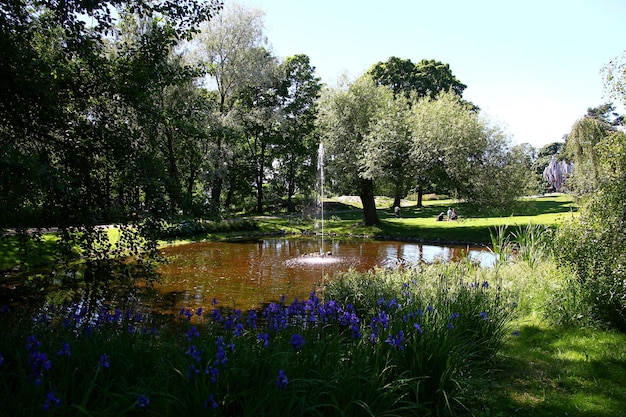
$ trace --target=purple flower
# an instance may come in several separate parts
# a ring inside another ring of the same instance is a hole
[[[390,334],[387,339],[386,342],[395,348],[399,350],[404,350],[404,344],[405,340],[403,331],[399,331],[397,335],[395,336],[394,336]]]
[[[218,404],[215,400],[213,395],[211,394],[204,403],[204,408],[209,408],[209,407],[214,409],[218,408]]]
[[[515,332],[514,330],[511,334],[514,336],[520,336],[520,332],[516,330]]]
[[[279,370],[279,371],[276,382],[277,387],[281,390],[285,388],[288,384],[288,379],[285,374],[283,370]]]
[[[216,367],[212,367],[209,365],[208,364],[205,370],[205,373],[210,376],[210,381],[213,383],[217,382],[217,379],[219,375],[219,368]]]
[[[305,342],[305,340],[303,336],[299,334],[295,333],[297,334],[293,334],[290,343],[294,349],[294,350],[299,351]]]
[[[194,361],[199,362],[201,361],[201,358],[202,352],[195,347],[195,345],[191,345],[185,353],[186,355],[191,356]]]
[[[100,357],[99,362],[99,366],[106,368],[108,368],[110,367],[108,355],[104,354],[103,353]]]
[[[255,329],[257,325],[257,314],[252,310],[251,309],[248,313],[246,321],[246,323],[250,329]]]
[[[32,335],[27,337],[26,350],[29,351],[33,351],[37,350],[40,346],[41,345],[40,343],[34,335]]]
[[[193,337],[197,337],[196,338],[200,336],[200,334],[196,326],[192,326],[187,332],[186,335],[186,339],[190,342],[192,341]]]
[[[486,312],[482,311],[484,312],[480,312],[480,316],[482,320],[487,320],[488,317]]]
[[[56,396],[54,392],[55,391],[51,391],[46,394],[46,398],[44,401],[43,406],[43,410],[49,410],[53,405],[56,409],[61,403],[61,399],[57,397]]]
[[[482,288],[487,288],[489,287],[489,283],[486,281],[485,280],[482,284]]]
[[[60,356],[71,356],[70,346],[69,343],[64,343],[62,347],[58,350],[57,355]]]
[[[265,345],[265,347],[269,346],[269,336],[267,333],[257,334],[257,340],[261,341],[264,347]]]
[[[421,327],[418,323],[414,323],[414,325],[413,325],[416,330],[421,334],[423,333],[423,329]]]
[[[146,395],[142,394],[137,397],[137,401],[136,406],[138,408],[144,409],[147,408],[150,403],[150,401],[147,397]]]
[[[195,315],[196,314],[198,316],[202,316],[203,312],[204,311],[202,307],[199,307],[196,311]]]
[[[4,365],[4,362],[5,360],[1,352],[0,355],[0,366]]]

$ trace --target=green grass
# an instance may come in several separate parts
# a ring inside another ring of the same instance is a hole
[[[527,317],[514,323],[513,327],[520,335],[507,338],[500,356],[494,365],[487,383],[476,388],[474,395],[477,400],[475,406],[477,416],[585,416],[608,417],[626,416],[626,335],[612,331],[590,328],[574,329],[555,326],[533,317]]]
[[[439,242],[464,242],[489,244],[492,229],[499,226],[523,226],[530,223],[542,225],[553,226],[576,215],[576,205],[571,197],[564,195],[552,195],[522,199],[514,212],[474,213],[468,205],[452,200],[426,200],[422,207],[417,207],[414,202],[403,202],[401,218],[395,218],[389,199],[377,200],[380,224],[370,227],[365,227],[361,224],[362,214],[359,200],[354,198],[329,199],[325,204],[325,218],[324,231],[329,235],[352,236],[362,236],[393,239],[397,238]],[[284,230],[288,232],[311,232],[315,230],[312,222],[304,221],[298,217],[286,216],[259,219],[260,226],[269,230]],[[456,207],[460,216],[458,221],[436,221],[436,216],[441,212],[446,212],[450,206]]]

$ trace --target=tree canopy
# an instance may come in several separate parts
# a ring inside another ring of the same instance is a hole
[[[509,152],[503,133],[480,120],[477,109],[461,100],[465,86],[453,74],[449,65],[435,60],[412,61],[395,57],[375,65],[358,80],[324,90],[307,55],[299,54],[284,58],[275,56],[266,38],[262,11],[231,3],[195,0],[126,1],[8,2],[0,8],[0,226],[73,225],[133,221],[152,216],[163,218],[179,215],[218,216],[226,211],[254,210],[260,212],[279,205],[295,211],[297,202],[309,198],[314,188],[316,150],[321,139],[327,146],[331,191],[361,195],[366,225],[378,222],[373,193],[392,193],[396,206],[416,185],[468,198],[479,195],[481,184],[470,170],[507,166],[499,152]]]
[[[449,65],[435,60],[428,60],[424,59],[415,64],[410,59],[403,59],[396,57],[391,57],[385,62],[379,62],[373,65],[367,72],[378,85],[384,85],[390,87],[396,96],[402,94],[409,98],[413,93],[419,97],[426,97],[435,98],[441,91],[452,91],[460,97],[467,86],[459,81],[453,74]]]

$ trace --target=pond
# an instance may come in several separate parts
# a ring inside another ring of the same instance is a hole
[[[324,241],[324,251],[331,252],[331,256],[319,257],[320,240],[308,238],[267,238],[269,239],[223,242],[203,242],[167,247],[161,250],[168,262],[159,268],[163,281],[156,285],[152,308],[163,313],[177,314],[181,308],[211,308],[214,299],[222,306],[237,308],[244,310],[260,307],[270,302],[278,301],[283,294],[288,302],[296,298],[303,299],[338,272],[352,269],[363,272],[376,267],[394,266],[400,263],[416,264],[421,262],[458,261],[467,258],[483,266],[490,266],[494,261],[493,255],[487,248],[468,246],[442,246],[392,241],[362,240],[358,241],[336,240]]]

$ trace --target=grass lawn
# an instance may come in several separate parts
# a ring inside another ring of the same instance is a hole
[[[626,416],[626,335],[616,332],[590,328],[566,329],[550,325],[534,317],[527,317],[512,324],[517,334],[508,337],[501,355],[493,367],[487,386],[478,386],[473,394],[476,400],[474,416],[585,416],[608,417]]]
[[[377,238],[394,238],[441,242],[465,242],[487,244],[491,242],[490,235],[497,226],[524,226],[530,223],[553,226],[575,215],[577,208],[572,198],[566,195],[550,195],[523,199],[514,212],[503,212],[486,214],[472,213],[466,205],[453,200],[433,200],[425,201],[422,207],[417,207],[414,201],[406,201],[402,203],[401,218],[395,218],[391,205],[392,201],[388,199],[377,199],[378,214],[381,221],[377,226],[365,227],[361,224],[362,216],[360,200],[354,197],[346,197],[330,199],[325,202],[325,233],[346,236],[367,236]],[[280,229],[290,232],[313,231],[311,222],[304,222],[298,217],[280,217],[260,218],[259,222],[262,229],[270,231]],[[441,212],[446,212],[449,207],[456,207],[460,217],[458,221],[436,221],[436,216]]]

